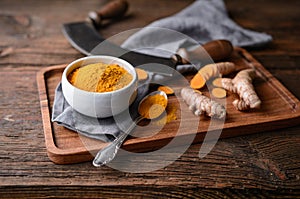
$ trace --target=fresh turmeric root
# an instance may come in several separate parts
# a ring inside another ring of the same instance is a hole
[[[232,102],[232,103],[234,106],[235,107],[239,110],[242,111],[250,109],[249,108],[249,106],[245,101],[237,99]]]
[[[195,89],[199,89],[202,88],[211,77],[214,77],[222,75],[226,75],[234,71],[235,71],[235,67],[234,63],[230,62],[219,62],[221,63],[209,64],[200,69],[197,73],[193,78],[190,83],[191,88]]]
[[[184,101],[189,105],[189,109],[196,115],[199,116],[203,113],[205,113],[209,116],[213,118],[221,119],[225,118],[226,114],[226,110],[224,106],[197,92],[193,89],[189,88],[183,88],[181,91],[181,95]]]
[[[227,78],[222,78],[222,87],[227,90],[238,94],[240,98],[239,100],[234,100],[233,105],[239,110],[246,110],[252,108],[259,108],[261,104],[261,101],[257,95],[253,86],[252,81],[256,76],[256,73],[254,69],[247,69],[240,71],[233,79]]]

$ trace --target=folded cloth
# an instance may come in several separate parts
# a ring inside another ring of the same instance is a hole
[[[137,97],[131,106],[130,105],[129,112],[125,111],[116,116],[112,117],[102,118],[95,118],[84,115],[76,111],[68,104],[63,95],[62,90],[61,83],[59,83],[55,91],[55,97],[53,106],[52,111],[52,121],[60,125],[79,133],[80,134],[92,138],[101,140],[105,142],[109,142],[115,139],[120,133],[120,129],[126,130],[133,121],[139,114],[136,112],[139,102],[148,91],[148,84],[139,85]]]
[[[221,39],[225,39],[231,41],[234,46],[247,47],[257,47],[262,46],[272,41],[272,37],[269,35],[264,33],[260,33],[242,28],[229,18],[224,2],[221,0],[198,0],[175,15],[153,22],[130,37],[122,44],[122,47],[133,50],[158,56],[168,56],[168,54],[164,55],[163,51],[176,52],[179,47],[186,47],[187,43],[194,44],[196,42],[203,44],[212,40]],[[183,34],[183,35],[173,33],[176,32]],[[165,30],[174,30],[172,31],[167,31]],[[161,49],[159,50],[152,50],[154,49]]]

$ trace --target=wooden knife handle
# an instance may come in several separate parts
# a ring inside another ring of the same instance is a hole
[[[127,11],[129,6],[127,1],[125,0],[115,0],[105,5],[98,11],[91,11],[89,14],[89,19],[91,19],[95,25],[99,26],[102,20],[109,19],[113,19],[123,17],[126,12]]]
[[[214,61],[216,61],[228,58],[232,52],[233,51],[233,47],[230,41],[226,40],[214,40],[203,45],[202,47],[204,48]],[[197,54],[197,49],[195,49],[192,53]]]
[[[189,63],[193,61],[204,59],[206,56],[207,58],[206,53],[208,53],[213,60],[216,61],[222,60],[228,58],[232,52],[233,51],[233,47],[230,41],[226,40],[214,40],[212,41],[207,43],[191,51],[187,51],[186,49],[182,48],[180,48],[177,52],[177,53],[182,59],[181,63],[185,64]]]

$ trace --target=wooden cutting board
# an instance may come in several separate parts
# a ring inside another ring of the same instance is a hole
[[[134,152],[153,151],[166,145],[176,137],[184,139],[185,137],[194,136],[193,143],[197,143],[203,141],[207,132],[210,133],[214,130],[219,129],[223,129],[220,138],[232,137],[247,134],[256,133],[296,125],[300,123],[299,100],[294,96],[273,76],[256,60],[245,50],[240,48],[235,48],[233,55],[227,61],[232,61],[240,68],[246,68],[255,67],[262,76],[254,81],[255,88],[258,95],[262,101],[262,105],[261,109],[244,112],[237,111],[233,106],[232,101],[237,97],[233,94],[229,93],[224,101],[227,111],[227,116],[224,124],[217,121],[213,121],[209,118],[205,116],[196,117],[192,114],[182,100],[179,94],[177,95],[169,96],[169,102],[168,106],[176,107],[176,119],[159,128],[156,132],[149,135],[146,130],[135,130],[134,135],[146,135],[144,136],[132,137],[126,140],[122,148]],[[92,160],[96,152],[108,144],[98,140],[87,138],[56,124],[51,122],[51,114],[56,86],[60,82],[62,73],[66,65],[59,65],[45,68],[38,72],[37,79],[44,130],[45,140],[48,156],[55,164],[67,164],[88,161]],[[197,125],[195,131],[189,127]],[[180,88],[174,88],[175,91],[180,91]],[[185,77],[190,80],[192,75]],[[208,91],[204,91],[205,95],[209,94]]]

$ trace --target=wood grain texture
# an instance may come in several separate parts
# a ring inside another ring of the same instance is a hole
[[[244,189],[240,190],[226,189],[199,189],[181,188],[177,189],[171,188],[166,189],[162,192],[161,188],[155,188],[147,189],[149,188],[127,187],[121,187],[117,189],[114,187],[89,187],[85,188],[79,187],[75,190],[70,187],[57,188],[53,187],[37,187],[33,188],[25,188],[23,189],[19,188],[15,189],[7,188],[6,194],[2,196],[11,198],[12,194],[14,197],[12,198],[20,198],[29,197],[34,199],[37,198],[49,198],[53,197],[58,198],[83,198],[81,199],[90,198],[101,198],[105,199],[118,198],[185,198],[210,198],[215,199],[222,198],[226,199],[237,198],[247,199],[254,196],[257,198],[265,199],[274,198],[282,199],[297,198],[300,193],[298,190],[293,192],[289,190],[279,191],[271,191],[256,189]]]
[[[36,73],[43,67],[68,63],[83,56],[70,46],[61,33],[61,25],[66,22],[81,21],[89,10],[100,7],[106,1],[64,1],[56,0],[48,1],[28,0],[23,2],[7,0],[1,0],[0,5],[0,144],[0,198],[22,198],[26,197],[45,198],[70,198],[123,197],[148,198],[165,197],[174,198],[178,197],[240,198],[299,198],[300,181],[300,145],[300,126],[233,138],[222,139],[217,143],[212,152],[202,159],[197,158],[201,144],[194,144],[174,163],[164,168],[153,172],[141,174],[123,173],[107,167],[96,169],[89,163],[66,165],[55,165],[48,158],[44,140],[43,129],[36,79]],[[225,0],[229,15],[240,25],[246,28],[271,34],[274,40],[270,45],[259,49],[247,49],[259,61],[290,91],[299,99],[300,54],[299,1],[269,0],[250,0],[246,2],[235,0]],[[108,24],[101,32],[106,38],[132,28],[140,28],[157,19],[175,13],[189,4],[192,0],[159,1],[130,0],[130,13],[127,18],[114,24]],[[132,162],[133,166],[139,162]]]

